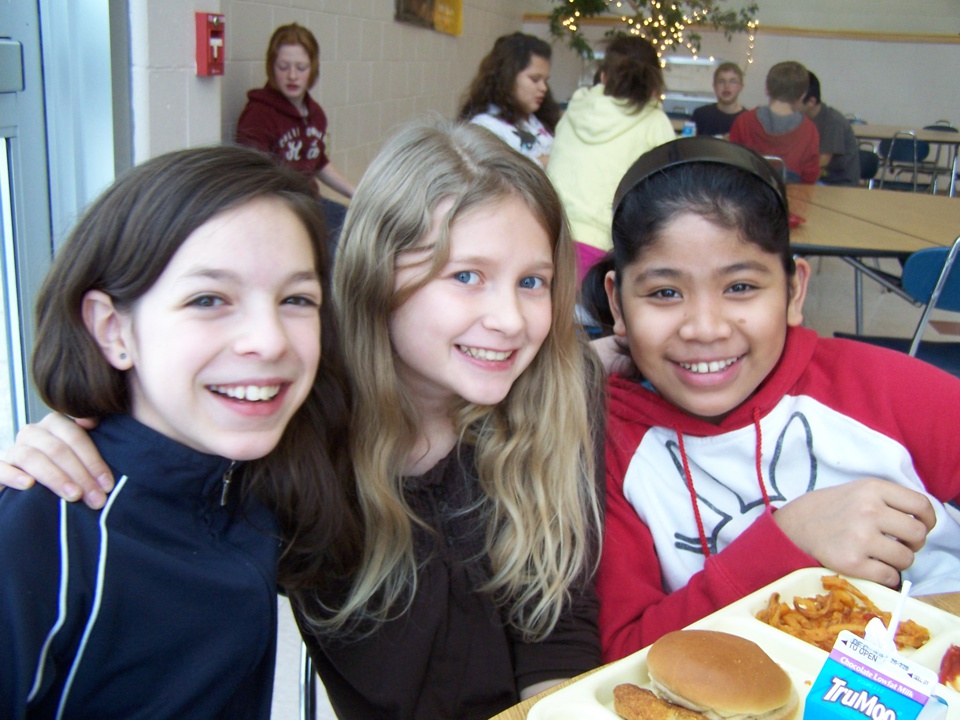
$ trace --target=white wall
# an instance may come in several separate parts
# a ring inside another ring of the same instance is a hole
[[[167,151],[219,142],[221,122],[220,89],[223,78],[196,76],[194,11],[219,12],[221,3],[216,0],[130,0],[131,95],[133,134],[133,162],[138,163]]]
[[[859,0],[758,0],[760,26],[752,53],[753,62],[747,66],[747,36],[735,35],[729,43],[721,33],[704,30],[701,54],[738,62],[747,69],[746,85],[740,100],[749,108],[765,102],[763,79],[772,65],[783,60],[798,60],[819,76],[824,101],[845,113],[853,113],[873,123],[918,126],[944,118],[960,124],[960,72],[960,45],[957,36],[960,25],[960,3],[956,0]],[[557,41],[551,83],[558,100],[566,100],[575,88],[583,65],[578,57]],[[787,25],[800,29],[847,30],[870,39],[799,36],[773,28]],[[876,39],[870,33],[895,31],[901,33],[938,33],[938,37],[923,38],[940,42],[892,42]],[[549,38],[546,23],[529,21],[524,24],[525,31]],[[601,42],[607,27],[585,25],[585,33],[592,41]],[[552,7],[548,0],[534,0],[540,13]]]
[[[921,33],[955,35],[960,31],[960,4],[955,0],[801,0],[756,0],[759,6],[759,18],[763,24],[774,26],[778,25],[805,28],[857,30],[903,33]],[[737,7],[737,0],[727,2],[732,7]]]
[[[758,20],[764,25],[833,30],[856,30],[907,33],[923,33],[953,35],[960,33],[960,4],[955,0],[755,0],[759,7]],[[558,4],[552,0],[530,0],[531,12],[540,13],[550,12]],[[725,8],[736,9],[746,4],[745,0],[722,0]]]

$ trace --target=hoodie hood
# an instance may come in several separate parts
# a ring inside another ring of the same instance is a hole
[[[786,116],[774,114],[770,109],[769,106],[761,106],[757,108],[757,116],[764,130],[771,135],[781,135],[792,132],[800,126],[805,117],[801,112],[794,112]]]
[[[302,117],[296,107],[279,91],[272,87],[268,84],[261,88],[256,88],[247,92],[248,102],[252,104],[262,104],[283,115],[300,121]],[[313,103],[312,99],[309,92],[305,96],[305,102],[308,107]]]
[[[764,381],[746,401],[727,415],[721,422],[715,424],[688,414],[648,388],[637,389],[637,380],[621,376],[612,376],[608,382],[609,398],[608,412],[622,422],[664,427],[695,437],[710,437],[755,424],[757,416],[762,417],[771,411],[798,381],[813,356],[819,338],[813,330],[797,327],[788,328],[785,346],[778,363]],[[639,392],[644,402],[637,402]]]
[[[563,120],[567,122],[578,138],[586,144],[605,144],[623,135],[645,121],[651,113],[660,108],[660,103],[654,100],[633,113],[628,102],[604,94],[604,86],[599,84],[588,88],[581,88],[574,93],[563,116]]]

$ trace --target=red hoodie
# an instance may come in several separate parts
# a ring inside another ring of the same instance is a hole
[[[606,460],[607,486],[604,542],[597,587],[601,603],[599,622],[605,663],[641,649],[667,632],[679,629],[798,569],[819,565],[781,531],[772,516],[776,508],[811,490],[840,485],[862,477],[882,478],[929,495],[938,521],[903,577],[912,581],[918,594],[960,590],[960,525],[942,503],[960,497],[960,444],[956,439],[956,420],[960,403],[960,380],[934,367],[903,354],[847,340],[822,339],[809,329],[791,328],[779,363],[752,396],[717,425],[692,417],[644,385],[617,375],[610,379]]]
[[[794,130],[780,134],[773,134],[765,127],[758,114],[757,108],[738,115],[731,128],[729,135],[730,141],[747,147],[763,155],[780,157],[788,169],[797,175],[802,183],[813,184],[820,178],[819,154],[819,134],[813,122],[806,117],[802,117],[799,124]]]
[[[248,102],[238,120],[236,139],[239,144],[255,148],[271,154],[284,164],[312,178],[329,163],[324,142],[327,129],[327,118],[321,107],[307,94],[305,98],[309,114],[304,118],[286,97],[277,90],[268,85],[262,88],[250,90],[247,94]]]

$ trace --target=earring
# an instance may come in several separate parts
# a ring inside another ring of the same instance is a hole
[[[126,360],[127,358],[127,354],[125,353],[121,353],[120,355],[120,359],[122,360]]]

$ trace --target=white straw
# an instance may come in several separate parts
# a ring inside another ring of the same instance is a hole
[[[895,641],[896,633],[899,626],[902,613],[905,602],[912,584],[910,580],[903,580],[900,594],[896,605],[892,613],[891,619],[887,631],[887,640],[893,644]]]

